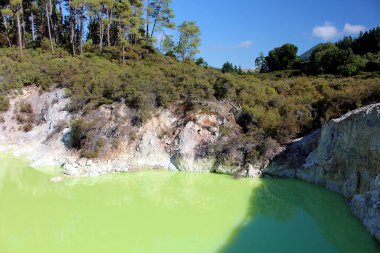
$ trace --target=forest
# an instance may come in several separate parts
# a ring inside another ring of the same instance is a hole
[[[260,72],[268,72],[288,70],[292,70],[299,74],[313,75],[328,74],[347,76],[352,76],[357,74],[362,71],[371,72],[376,71],[380,71],[380,27],[377,27],[360,34],[356,39],[351,36],[347,36],[335,43],[321,43],[312,49],[309,56],[305,55],[298,56],[298,47],[289,43],[283,45],[270,51],[266,57],[262,53],[256,58],[255,63]]]
[[[105,49],[112,48],[114,54],[118,53],[120,60],[124,61],[126,52],[131,46],[139,44],[152,49],[154,44],[157,40],[155,35],[160,31],[163,50],[170,54],[174,54],[182,60],[192,58],[198,51],[200,29],[194,21],[185,21],[177,27],[180,36],[177,43],[173,42],[173,36],[162,34],[163,29],[176,29],[176,26],[172,21],[174,14],[170,6],[172,0],[93,0],[89,1],[75,0],[0,0],[0,6],[1,10],[0,15],[1,24],[0,37],[0,47],[18,47],[22,58],[25,47],[35,49],[41,47],[48,48],[52,54],[60,48],[64,49],[74,55],[82,55],[86,51],[96,51],[100,53]]]

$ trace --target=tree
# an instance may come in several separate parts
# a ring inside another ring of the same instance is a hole
[[[10,8],[12,9],[14,17],[15,17],[17,26],[18,40],[18,45],[20,52],[20,56],[23,57],[23,41],[22,36],[23,38],[22,31],[21,23],[22,9],[22,0],[10,0]]]
[[[315,74],[336,74],[339,67],[343,65],[348,62],[349,54],[350,54],[347,50],[339,49],[335,44],[331,43],[325,43],[319,45],[313,52],[310,58],[310,62],[309,64],[311,72]]]
[[[376,53],[380,51],[380,26],[377,27],[370,30],[360,34],[359,37],[352,42],[352,49],[355,54],[363,55],[369,53]]]
[[[208,63],[201,57],[197,59],[195,63],[196,63],[196,65],[206,68],[208,67]]]
[[[241,65],[239,65],[237,72],[239,75],[245,74],[244,73],[242,69]]]
[[[156,31],[164,28],[175,29],[175,24],[171,21],[174,17],[173,10],[169,7],[173,0],[147,0],[146,9],[146,37],[149,41],[151,39]]]
[[[3,9],[0,12],[1,17],[2,15],[2,20],[4,32],[8,46],[9,47],[11,47],[12,46],[9,35],[8,26],[8,20],[11,15],[12,15],[12,11],[4,5],[5,6],[0,6]]]
[[[285,70],[292,69],[292,67],[297,57],[297,54],[298,48],[294,45],[287,43],[280,47],[274,49],[270,51],[268,56],[266,57],[266,61],[270,71]]]
[[[18,46],[22,57],[24,48],[39,46],[54,52],[55,47],[69,48],[73,55],[84,52],[84,43],[89,48],[94,49],[91,45],[98,45],[100,52],[105,47],[115,46],[120,48],[120,57],[124,63],[126,47],[140,43],[153,42],[154,34],[164,28],[175,28],[172,18],[174,17],[173,11],[170,7],[172,0],[144,0],[147,5],[143,5],[143,0],[0,0],[0,47],[7,46],[7,47]],[[166,52],[174,56],[177,52],[182,58],[193,58],[197,52],[200,41],[199,36],[200,32],[198,26],[193,22],[184,22],[180,27],[180,39],[178,43],[174,43],[172,38],[165,37],[163,48]],[[150,40],[141,39],[146,37]],[[146,9],[146,16],[143,14]],[[145,54],[141,50],[141,55]]]
[[[261,72],[267,72],[268,70],[268,68],[266,60],[264,55],[263,52],[260,52],[259,56],[257,57],[255,61],[255,65],[258,71]]]
[[[32,34],[32,41],[34,42],[36,40],[35,27],[35,17],[34,13],[38,11],[38,9],[37,2],[35,1],[31,1],[30,8],[30,20],[31,22],[30,27]]]
[[[45,0],[45,13],[47,22],[47,26],[49,37],[51,49],[52,52],[54,52],[54,48],[52,34],[51,27],[51,23],[52,7],[51,0]]]
[[[234,68],[233,64],[227,61],[227,62],[223,64],[221,71],[224,73],[232,73],[234,72]]]
[[[117,42],[122,49],[122,63],[124,66],[125,62],[125,49],[129,44],[128,40],[126,38],[126,29],[129,27],[130,23],[130,19],[132,11],[132,7],[129,1],[122,0],[118,0],[115,5],[116,11],[116,19],[115,19],[118,25],[118,29],[117,33],[118,35]]]
[[[180,34],[179,37],[179,41],[176,47],[176,52],[181,60],[190,59],[192,59],[199,51],[198,47],[199,47],[201,41],[200,36],[200,30],[196,23],[193,21],[186,21],[177,27]]]
[[[141,0],[129,0],[131,4],[132,8],[129,30],[129,41],[132,45],[136,44],[138,40],[139,40],[141,35],[139,32],[140,26],[143,22],[142,17],[141,17],[143,13],[143,4]]]
[[[106,32],[107,46],[110,47],[111,45],[111,36],[110,38],[111,25],[113,21],[113,12],[114,4],[115,6],[114,0],[103,0],[104,2],[103,7],[104,5],[105,18],[106,28]]]
[[[175,44],[173,40],[173,35],[164,35],[162,40],[161,41],[161,49],[166,55],[170,55],[174,54]]]
[[[74,55],[76,54],[76,3],[71,0],[66,0],[68,1],[67,4],[69,11],[69,20],[70,38],[70,42],[73,56]]]
[[[337,47],[341,49],[348,50],[350,48],[352,48],[353,40],[354,39],[350,36],[345,36],[343,39],[339,40],[336,44]]]

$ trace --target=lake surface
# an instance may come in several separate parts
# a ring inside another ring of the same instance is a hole
[[[318,187],[294,180],[255,180],[249,179],[235,180],[227,176],[207,174],[192,174],[157,171],[110,175],[98,178],[76,179],[65,178],[64,182],[56,183],[50,182],[50,178],[58,175],[58,171],[50,168],[32,169],[27,161],[7,155],[0,155],[0,253],[109,253],[127,252],[132,253],[158,252],[171,253],[222,253],[229,252],[233,253],[310,252],[380,252],[379,245],[370,236],[360,222],[351,215],[341,196]]]

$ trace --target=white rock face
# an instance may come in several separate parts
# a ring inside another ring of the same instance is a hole
[[[69,131],[68,127],[71,120],[71,115],[65,109],[70,100],[64,96],[64,89],[58,89],[40,95],[38,88],[32,86],[24,89],[23,94],[10,99],[10,108],[7,112],[3,114],[4,119],[4,123],[0,124],[0,152],[12,152],[16,155],[24,156],[33,161],[34,166],[48,165],[49,166],[60,165],[64,163],[65,158],[71,154],[65,147],[62,141],[65,134]],[[32,105],[36,118],[40,118],[31,131],[27,132],[22,131],[21,127],[16,120],[15,107],[22,102],[26,102]],[[58,127],[63,127],[57,133],[55,132]]]
[[[322,185],[330,189],[344,194],[351,206],[354,214],[361,219],[372,235],[380,241],[380,104],[374,104],[351,112],[338,119],[328,122],[321,130],[295,142],[265,170],[264,174],[286,177],[295,177],[315,184]]]
[[[172,160],[172,162],[177,169],[181,171],[204,172],[209,172],[213,169],[216,159],[213,155],[213,146],[216,142],[219,136],[219,125],[215,115],[197,115],[195,120],[187,123],[180,133],[176,141],[177,145]]]
[[[221,103],[212,105],[214,109],[214,114],[195,113],[188,115],[183,113],[176,113],[171,110],[159,110],[145,124],[136,126],[131,122],[136,112],[126,107],[125,103],[117,103],[102,106],[88,115],[70,114],[66,109],[71,99],[64,97],[64,89],[57,89],[40,95],[37,87],[30,87],[25,89],[23,94],[10,98],[10,110],[3,114],[4,122],[0,124],[0,152],[11,152],[17,155],[24,156],[32,161],[34,166],[62,166],[64,174],[76,177],[87,176],[97,176],[114,172],[124,172],[142,169],[163,169],[194,172],[224,171],[229,174],[238,171],[240,165],[223,167],[225,165],[217,163],[214,147],[220,139],[220,129],[221,125],[233,128],[239,135],[239,128],[236,123],[232,111],[236,109],[231,105]],[[85,121],[94,120],[98,127],[95,134],[106,140],[107,151],[100,154],[99,158],[93,160],[82,158],[79,152],[69,148],[71,120],[81,118]],[[42,115],[42,120],[36,121],[32,130],[25,133],[17,119],[15,108],[22,102],[30,103],[36,116]],[[112,141],[117,139],[120,144],[116,149],[111,146]],[[228,140],[229,136],[223,138]]]

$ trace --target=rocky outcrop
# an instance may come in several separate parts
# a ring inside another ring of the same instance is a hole
[[[342,193],[347,199],[353,212],[365,225],[373,236],[380,240],[380,104],[374,104],[351,112],[338,119],[330,121],[320,130],[292,143],[281,155],[277,156],[269,166],[264,170],[264,174],[272,176],[296,178],[327,187],[329,189]]]
[[[70,99],[65,97],[64,89],[57,89],[41,94],[38,88],[33,86],[25,88],[22,93],[10,98],[11,109],[3,115],[4,122],[0,123],[0,152],[12,152],[17,155],[25,156],[32,161],[34,166],[59,165],[63,167],[63,173],[72,176],[95,176],[115,172],[123,172],[144,169],[163,169],[194,172],[214,172],[239,176],[259,177],[267,161],[261,161],[256,164],[246,164],[244,153],[255,147],[255,145],[245,143],[241,130],[235,119],[235,115],[239,113],[240,108],[227,102],[200,102],[199,108],[190,112],[180,103],[168,109],[159,109],[151,115],[151,118],[142,124],[137,118],[138,112],[122,102],[101,106],[95,110],[85,113],[80,112],[76,113],[68,112]],[[81,142],[84,149],[96,152],[97,157],[92,159],[84,158],[82,153],[72,148],[71,137],[71,122],[79,118],[85,125],[86,137]],[[31,124],[31,129],[24,129],[22,123],[17,120],[21,104],[31,105],[25,113]]]
[[[56,89],[52,91],[41,94],[37,87],[31,86],[24,89],[22,93],[11,97],[9,110],[1,115],[4,120],[0,124],[0,152],[12,152],[16,155],[22,155],[32,161],[34,166],[55,166],[64,163],[66,157],[70,156],[75,157],[76,155],[64,146],[65,137],[70,130],[69,126],[72,117],[66,109],[70,99],[65,96],[64,89]],[[20,115],[20,108],[22,104],[30,106],[31,108],[22,113],[26,115]],[[28,116],[28,120],[31,125],[31,129],[24,129],[24,117]]]

